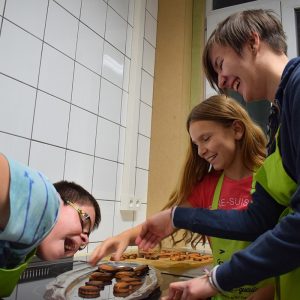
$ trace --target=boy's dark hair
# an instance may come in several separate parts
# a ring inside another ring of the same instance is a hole
[[[67,205],[67,200],[80,204],[91,205],[94,207],[95,213],[95,222],[93,230],[94,229],[96,229],[99,225],[101,220],[101,216],[99,204],[93,196],[81,186],[73,182],[64,181],[60,181],[53,184],[55,188],[59,194],[65,205]]]

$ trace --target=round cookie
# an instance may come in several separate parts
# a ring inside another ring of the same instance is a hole
[[[115,297],[124,298],[130,295],[130,292],[122,293],[120,293],[113,291],[113,294]]]
[[[129,266],[118,266],[117,269],[118,272],[127,271],[133,271],[133,268]]]
[[[122,279],[124,277],[133,277],[137,274],[133,271],[121,271],[119,272],[118,272],[115,274],[115,278],[118,279]]]
[[[130,284],[127,282],[118,282],[114,284],[113,291],[117,293],[129,293],[130,291]]]
[[[109,264],[100,264],[98,267],[98,271],[108,273],[113,273],[113,274],[117,272],[118,270],[118,268]]]
[[[83,298],[96,298],[100,296],[100,289],[98,287],[94,286],[80,286],[78,290],[78,296],[82,297]]]
[[[105,283],[103,281],[95,280],[90,280],[89,282],[88,280],[85,284],[85,285],[90,286],[95,286],[99,288],[100,289],[104,289]]]
[[[137,276],[141,276],[145,275],[148,271],[149,269],[148,265],[140,265],[136,267],[135,266],[134,271]]]
[[[97,280],[102,281],[106,283],[106,282],[110,282],[113,279],[114,275],[115,274],[104,272],[93,272],[89,277],[90,280]]]
[[[129,283],[138,281],[142,282],[141,279],[141,277],[123,277],[120,281],[126,282]]]

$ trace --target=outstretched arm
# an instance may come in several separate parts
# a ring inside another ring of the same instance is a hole
[[[141,225],[137,225],[137,226],[123,232],[118,235],[111,237],[107,239],[98,246],[95,249],[89,258],[89,263],[94,266],[100,260],[104,257],[108,255],[113,253],[113,258],[116,260],[120,260],[121,256],[128,246],[133,245],[136,238],[141,230]]]
[[[197,208],[176,207],[173,212],[169,209],[156,214],[151,217],[142,225],[142,229],[136,240],[137,245],[142,249],[146,250],[154,247],[163,239],[174,232],[177,228],[190,230],[205,235],[231,239],[240,240],[253,241],[261,234],[267,230],[273,228],[284,208],[270,197],[262,190],[260,194],[267,196],[263,199],[255,200],[249,205],[248,209],[243,211],[237,210],[213,210]]]
[[[277,223],[281,214],[285,208],[285,207],[279,204],[268,195],[258,183],[256,189],[258,193],[253,193],[253,201],[246,210],[224,210],[194,209],[179,207],[177,207],[174,213],[173,223],[176,228],[187,229],[192,231],[210,236],[225,238],[236,240],[254,241],[255,239],[266,231],[273,228]]]

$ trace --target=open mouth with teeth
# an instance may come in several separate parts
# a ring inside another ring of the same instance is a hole
[[[238,92],[238,89],[240,84],[240,80],[238,79],[237,79],[233,82],[232,87],[232,89],[237,92]]]
[[[214,155],[213,155],[207,158],[206,160],[210,163],[212,163],[212,161],[216,158],[217,154],[216,154]]]
[[[76,250],[76,245],[72,239],[68,238],[66,238],[64,244],[64,249],[66,254],[72,252],[76,251],[77,249]]]

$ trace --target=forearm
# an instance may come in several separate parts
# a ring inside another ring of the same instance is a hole
[[[246,249],[233,255],[231,260],[220,265],[216,273],[216,278],[218,283],[222,289],[227,290],[247,284],[253,284],[266,278],[273,277],[291,271],[291,270],[300,266],[300,238],[299,233],[300,219],[299,212],[287,216],[272,230],[267,232],[261,236]],[[243,273],[243,277],[239,275]]]
[[[177,207],[174,213],[173,223],[175,227],[189,230],[206,235],[237,240],[242,240],[253,241],[262,233],[274,227],[278,221],[278,219],[284,208],[275,201],[269,198],[266,198],[261,201],[257,200],[250,204],[247,210],[240,211],[238,210],[222,210],[196,209]]]

